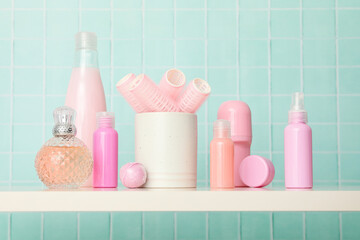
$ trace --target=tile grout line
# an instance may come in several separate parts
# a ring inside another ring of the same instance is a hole
[[[306,240],[306,213],[304,212],[302,213],[303,217],[302,215],[303,219],[302,217],[303,228],[302,230],[303,236],[303,240]]]
[[[238,224],[238,232],[237,230],[238,238],[236,239],[241,240],[241,212],[238,212],[237,216]]]
[[[177,52],[176,45],[176,0],[173,0],[173,14],[174,12],[173,19],[173,54],[173,60],[174,68],[178,67],[177,66],[176,59],[176,50]],[[175,212],[173,213],[174,225],[174,240],[177,240],[177,213]]]
[[[300,0],[300,87],[301,91],[299,92],[304,92],[304,77],[303,58],[303,15],[302,0]]]
[[[11,74],[10,95],[10,146],[10,151],[9,172],[9,185],[12,186],[12,181],[13,175],[12,177],[13,167],[13,141],[14,127],[13,123],[14,113],[13,109],[14,107],[14,47],[15,41],[14,43],[15,20],[14,1],[16,0],[12,0],[12,11],[11,20],[12,24],[11,29],[11,39],[12,37],[11,44],[11,63],[10,67],[11,69],[10,74]],[[9,240],[10,238],[10,231],[9,233]]]
[[[240,40],[239,42],[240,30],[240,20],[239,5],[239,1],[236,1],[236,34],[237,38],[236,51],[237,55],[236,56],[236,66],[237,64],[236,71],[236,81],[237,88],[236,90],[237,100],[240,100],[240,73],[239,69],[240,63],[240,52],[239,48]]]
[[[82,25],[81,22],[82,24],[82,11],[81,13],[82,9],[82,4],[81,0],[78,0],[78,30],[80,33]]]
[[[110,93],[111,91],[110,100],[110,109],[112,113],[113,111],[114,99],[113,95],[114,87],[114,67],[113,69],[114,63],[114,22],[113,24],[114,20],[113,1],[115,0],[110,0],[110,7],[111,5],[110,16],[111,19],[110,24],[110,66]]]
[[[109,226],[110,224],[109,229],[109,239],[112,240],[113,238],[113,225],[112,227],[113,223],[113,212],[110,212],[109,219],[110,217],[110,221]]]
[[[80,214],[81,213],[77,212],[77,240],[80,240]]]
[[[144,57],[145,51],[144,49],[145,45],[144,41],[145,37],[144,38],[145,32],[145,0],[141,0],[141,4],[142,18],[142,60],[142,71],[144,74],[145,70],[145,61]],[[142,232],[141,239],[143,240],[145,239],[144,228],[144,216],[145,216],[144,212],[141,212],[141,222],[142,220],[141,229],[141,234]]]

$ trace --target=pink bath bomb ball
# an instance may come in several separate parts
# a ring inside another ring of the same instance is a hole
[[[120,179],[123,185],[128,188],[136,188],[140,187],[146,183],[147,177],[146,169],[145,168],[141,163],[132,162],[126,164],[121,167],[120,172]]]

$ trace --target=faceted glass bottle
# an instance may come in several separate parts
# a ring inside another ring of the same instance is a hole
[[[74,110],[68,107],[60,107],[55,109],[53,114],[55,123],[53,130],[54,137],[47,141],[39,151],[36,156],[35,165],[40,180],[49,188],[77,188],[87,180],[92,172],[93,162],[90,151],[82,141],[76,137],[76,128],[74,124],[75,112]]]

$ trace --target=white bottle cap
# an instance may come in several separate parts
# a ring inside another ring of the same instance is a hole
[[[214,138],[230,138],[230,122],[227,120],[219,119],[215,121],[213,127],[214,134]]]
[[[292,102],[290,110],[288,114],[289,123],[290,122],[307,122],[307,111],[305,110],[304,103],[304,93],[300,92],[294,92],[292,96]]]
[[[88,49],[97,50],[97,38],[96,33],[90,32],[78,32],[75,36],[75,41],[76,43],[75,48],[78,49]]]

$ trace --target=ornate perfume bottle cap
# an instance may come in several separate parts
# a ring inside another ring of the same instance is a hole
[[[76,127],[74,123],[76,112],[75,110],[71,108],[66,106],[62,106],[55,109],[53,113],[54,120],[55,124],[52,132],[54,136],[75,136],[76,134]]]

